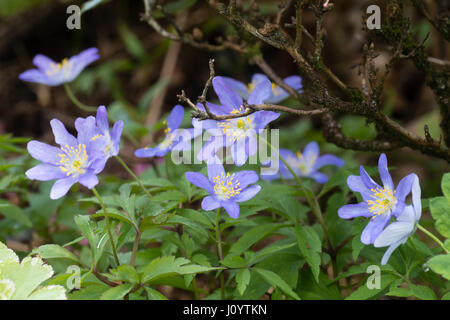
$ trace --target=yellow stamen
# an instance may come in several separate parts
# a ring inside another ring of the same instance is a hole
[[[218,198],[224,200],[226,200],[236,196],[241,193],[241,189],[239,188],[240,182],[234,183],[233,184],[234,174],[230,176],[230,173],[225,174],[223,172],[222,174],[217,176],[213,178],[214,186],[214,191]]]

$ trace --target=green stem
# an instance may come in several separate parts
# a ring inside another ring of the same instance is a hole
[[[192,281],[194,293],[194,296],[195,300],[200,300],[199,292],[196,279],[194,274],[194,277]]]
[[[216,219],[216,225],[215,229],[216,233],[216,237],[217,251],[219,260],[223,260],[222,244],[221,240],[220,225],[220,206],[217,210]],[[225,299],[224,286],[224,277],[223,272],[221,272],[219,278],[220,276],[220,281],[221,299],[223,300]]]
[[[80,109],[87,112],[94,112],[98,109],[96,107],[90,106],[84,104],[76,98],[76,97],[70,88],[68,84],[69,83],[64,83],[64,87],[67,94],[70,100]]]
[[[117,156],[115,156],[116,159],[124,168],[134,179],[139,185],[149,198],[153,197],[152,196],[148,190],[145,187],[142,182],[134,173],[119,156],[118,154]]]
[[[422,226],[421,225],[417,223],[416,225],[418,229],[419,229],[427,235],[443,248],[443,249],[448,255],[450,252],[438,238]]]
[[[94,193],[98,200],[105,215],[105,221],[106,227],[110,241],[114,257],[115,261],[118,267],[120,264],[117,254],[116,249],[116,248],[114,243],[112,234],[110,228],[109,218],[107,215],[107,213],[103,202],[100,196],[95,187],[93,189],[92,187],[93,194]]]
[[[320,224],[322,228],[328,244],[330,251],[334,251],[333,247],[329,238],[327,230],[323,216],[319,205],[315,196],[311,196],[305,189],[301,180],[296,174],[287,162],[281,155],[277,149],[272,146],[269,142],[260,135],[259,138],[277,154],[280,159],[298,183],[300,188],[304,195],[312,211],[316,217]]]
[[[168,165],[169,167],[169,161],[170,153],[167,153],[165,157],[165,168],[166,178],[169,179],[169,170]]]

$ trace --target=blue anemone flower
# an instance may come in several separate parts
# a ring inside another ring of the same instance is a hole
[[[213,136],[203,147],[198,156],[199,160],[210,160],[216,158],[215,154],[217,150],[223,147],[230,147],[232,156],[235,165],[240,166],[246,162],[248,157],[254,155],[257,151],[257,135],[271,122],[278,118],[280,114],[272,111],[257,111],[247,116],[219,121],[213,120],[203,120],[193,119],[193,127],[206,130]],[[207,105],[212,113],[216,115],[224,115],[237,114],[245,112],[243,98],[229,87],[223,77],[217,76],[212,81],[213,87],[220,101],[221,105],[217,105],[209,103]],[[259,83],[251,93],[248,98],[247,103],[251,105],[262,104],[271,94],[271,82],[267,80]],[[204,111],[203,106],[199,105],[197,107]]]
[[[172,110],[166,121],[167,127],[165,130],[165,136],[162,142],[159,143],[156,147],[152,148],[147,147],[139,149],[135,151],[135,156],[140,158],[147,157],[162,157],[170,151],[175,150],[179,151],[191,149],[191,140],[201,133],[201,130],[187,129],[178,129],[183,119],[184,109],[181,105],[176,105]]]
[[[28,170],[26,174],[29,179],[44,181],[57,180],[52,187],[50,194],[50,199],[58,199],[66,194],[73,184],[78,182],[91,190],[98,182],[97,174],[101,172],[104,166],[102,157],[104,152],[98,150],[92,141],[90,133],[95,126],[95,118],[91,117],[79,128],[77,139],[68,132],[62,122],[56,119],[50,121],[56,143],[60,145],[59,148],[35,140],[28,142],[27,147],[28,151],[32,157],[42,162],[42,163]]]
[[[232,174],[226,173],[221,163],[207,164],[208,178],[198,172],[186,172],[185,176],[188,181],[198,187],[206,190],[210,195],[205,197],[202,201],[202,209],[208,211],[223,207],[231,218],[237,219],[239,215],[239,207],[238,202],[246,201],[254,197],[260,191],[261,187],[257,185],[248,186],[258,181],[258,175],[253,171],[242,171]]]
[[[324,173],[317,171],[325,165],[333,165],[339,167],[343,166],[346,162],[344,160],[331,154],[325,154],[320,156],[320,152],[318,144],[314,141],[311,141],[305,148],[303,152],[298,152],[295,154],[291,151],[287,149],[280,149],[279,152],[297,176],[302,177],[309,177],[322,184],[328,182],[328,176]],[[279,173],[271,175],[262,175],[261,177],[266,180],[271,180],[281,177],[285,179],[292,179],[294,178],[284,163],[279,159]]]
[[[40,83],[51,86],[57,86],[65,83],[70,82],[76,78],[86,66],[99,59],[98,50],[97,48],[89,48],[74,56],[69,59],[65,58],[59,63],[55,62],[51,59],[44,55],[39,54],[34,57],[33,64],[38,68],[28,70],[19,75],[19,79],[24,81]]]
[[[96,150],[103,151],[104,165],[108,159],[119,154],[121,136],[124,124],[122,120],[115,122],[111,131],[110,131],[106,107],[102,105],[97,108],[96,118],[90,116],[86,118],[77,118],[75,122],[75,126],[78,132],[87,128],[92,130],[89,132],[85,132],[86,135],[91,137],[90,140]],[[93,121],[92,117],[95,122],[95,126],[86,126],[86,121]]]
[[[414,181],[412,187],[412,205],[407,205],[402,213],[398,217],[396,221],[388,225],[374,241],[374,247],[382,247],[389,246],[382,258],[381,263],[383,266],[387,263],[394,250],[400,245],[406,242],[411,235],[416,231],[416,223],[420,220],[421,214],[421,191],[418,176],[414,174]]]
[[[270,82],[269,78],[263,74],[257,73],[252,76],[251,82],[247,85],[243,83],[232,78],[226,77],[222,77],[227,85],[245,99],[248,99],[251,94],[258,84],[262,82],[268,81]],[[271,86],[271,94],[266,98],[264,102],[269,103],[275,104],[289,97],[289,93],[274,83],[272,81]],[[285,83],[300,93],[302,92],[302,81],[301,77],[293,75],[283,79],[284,83]]]
[[[349,219],[360,216],[371,218],[370,221],[361,234],[361,242],[365,244],[372,244],[389,222],[392,216],[397,217],[405,210],[405,199],[411,191],[415,175],[411,174],[401,179],[396,189],[387,168],[387,160],[386,156],[383,152],[379,158],[378,165],[380,177],[383,183],[383,187],[377,184],[367,173],[361,165],[360,170],[360,176],[350,175],[346,181],[351,190],[360,193],[364,201],[360,203],[345,205],[338,210],[338,216],[344,219]]]

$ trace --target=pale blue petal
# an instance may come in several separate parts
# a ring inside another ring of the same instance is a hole
[[[212,81],[213,87],[222,105],[227,107],[230,108],[238,108],[243,105],[243,101],[242,99],[237,93],[227,86],[225,81],[220,76],[216,76]]]
[[[34,140],[27,142],[27,149],[31,156],[37,160],[46,163],[57,165],[60,163],[61,158],[58,154],[63,154],[62,150],[56,147]]]
[[[382,247],[389,246],[401,240],[406,237],[407,239],[414,229],[414,225],[409,222],[401,222],[397,221],[392,223],[385,228],[375,240],[373,244],[376,247]]]
[[[221,201],[221,204],[231,218],[236,219],[239,217],[239,206],[236,202],[232,201]]]
[[[317,182],[321,184],[323,184],[327,182],[328,180],[328,176],[325,174],[321,172],[314,172],[309,175],[309,177],[313,179]]]
[[[172,110],[169,115],[167,119],[167,127],[171,130],[173,131],[177,129],[180,125],[182,121],[184,113],[184,108],[180,105],[176,105]]]
[[[247,201],[254,197],[261,189],[261,186],[257,185],[252,185],[254,186],[251,186],[242,191],[241,192],[241,193],[233,198],[234,201],[238,202],[242,202]]]
[[[194,185],[207,191],[211,194],[215,194],[214,193],[213,185],[210,180],[202,174],[198,172],[194,172],[190,171],[185,173],[185,176],[188,181]]]
[[[383,152],[379,157],[378,166],[379,172],[384,188],[387,188],[391,190],[394,190],[394,185],[391,177],[388,171],[387,164],[387,160],[386,156]]]
[[[58,166],[56,166],[49,164],[40,164],[26,171],[26,175],[29,179],[34,180],[44,181],[48,181],[56,179],[61,179],[66,177],[66,174],[63,172],[61,170]]]
[[[57,119],[52,119],[50,122],[54,136],[55,136],[55,142],[60,145],[62,146],[77,147],[78,143],[74,136],[69,133],[66,129],[63,123]]]
[[[225,171],[223,166],[221,163],[215,162],[213,163],[208,163],[207,166],[208,177],[211,182],[213,178],[220,176],[225,175]]]
[[[70,189],[73,184],[77,182],[77,179],[72,177],[68,177],[68,178],[61,179],[56,181],[52,187],[50,194],[50,198],[53,200],[63,197]]]
[[[372,215],[369,210],[366,202],[360,202],[362,203],[344,205],[344,206],[338,209],[338,216],[341,218],[345,219],[349,219],[360,216],[367,217],[371,217]]]
[[[215,198],[212,196],[206,196],[202,201],[201,206],[203,210],[208,211],[214,210],[220,207],[220,201],[219,201]]]
[[[99,181],[96,175],[92,172],[87,172],[79,177],[79,181],[78,182],[89,189],[91,189],[97,185]]]
[[[363,231],[361,235],[361,242],[365,244],[372,244],[375,240],[380,234],[389,221],[390,219],[390,215],[388,214],[380,214],[382,215],[377,215],[372,219],[370,221],[367,225]]]
[[[388,248],[383,256],[381,261],[381,265],[386,265],[390,257],[393,252],[401,243],[400,241],[393,244]]]
[[[398,201],[404,202],[407,195],[411,192],[413,184],[415,180],[415,174],[410,174],[401,179],[398,185],[395,193],[395,197],[396,197]]]

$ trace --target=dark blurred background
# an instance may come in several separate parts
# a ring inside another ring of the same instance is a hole
[[[244,82],[249,82],[252,74],[261,71],[244,57],[234,52],[211,53],[171,42],[161,37],[139,17],[144,11],[143,1],[112,0],[84,13],[81,22],[81,30],[69,30],[66,26],[66,8],[71,4],[82,5],[84,1],[42,0],[0,0],[0,133],[11,133],[53,143],[49,122],[52,118],[60,118],[69,128],[75,118],[86,114],[75,107],[67,97],[63,87],[53,87],[23,82],[17,78],[20,73],[33,67],[32,59],[38,52],[59,61],[95,45],[99,50],[101,59],[88,67],[71,85],[80,100],[89,105],[107,105],[113,119],[127,119],[126,140],[123,149],[130,161],[138,161],[132,157],[134,149],[157,138],[151,135],[158,130],[157,121],[178,102],[176,96],[183,89],[194,99],[199,95],[209,74],[208,63],[209,58],[216,58],[216,73],[233,77]],[[326,64],[350,86],[361,87],[357,64],[361,62],[362,47],[366,41],[366,35],[362,30],[362,17],[368,5],[379,4],[384,19],[385,1],[366,0],[334,0],[334,10],[325,17],[326,29],[324,55]],[[432,137],[439,138],[439,111],[432,92],[425,84],[424,77],[410,61],[400,61],[395,64],[386,84],[384,94],[384,111],[410,130],[422,136],[424,124],[428,124]],[[440,194],[439,182],[443,173],[449,171],[448,163],[405,148],[388,153],[389,164],[397,168],[394,172],[394,181],[413,171],[421,177],[425,197]],[[174,13],[176,20],[183,29],[191,32],[195,28],[200,29],[204,39],[213,42],[231,27],[202,1],[187,1],[191,4],[184,10]],[[305,145],[308,139],[321,140],[320,124],[313,121],[284,116],[275,125],[281,129],[281,146],[299,149]],[[426,44],[429,56],[449,60],[449,46],[418,11],[409,6],[406,13],[410,17],[418,42],[430,33]],[[295,66],[288,55],[271,48],[263,48],[265,58],[276,72],[283,77],[298,73]],[[374,129],[361,118],[353,116],[343,116],[340,121],[346,134],[352,137],[366,139],[373,137]],[[356,163],[375,165],[379,154],[367,152],[351,153],[327,145],[326,150],[345,154]],[[391,48],[375,38],[376,66],[382,72],[391,55]],[[449,9],[450,1],[425,1],[433,16]],[[269,16],[277,12],[277,1],[257,1],[260,10]],[[304,17],[304,26],[314,34],[315,17],[307,12]],[[306,38],[302,49],[312,49]],[[162,25],[167,26],[167,21],[161,20]],[[216,99],[211,92],[210,99]],[[298,140],[293,138],[298,132]]]

